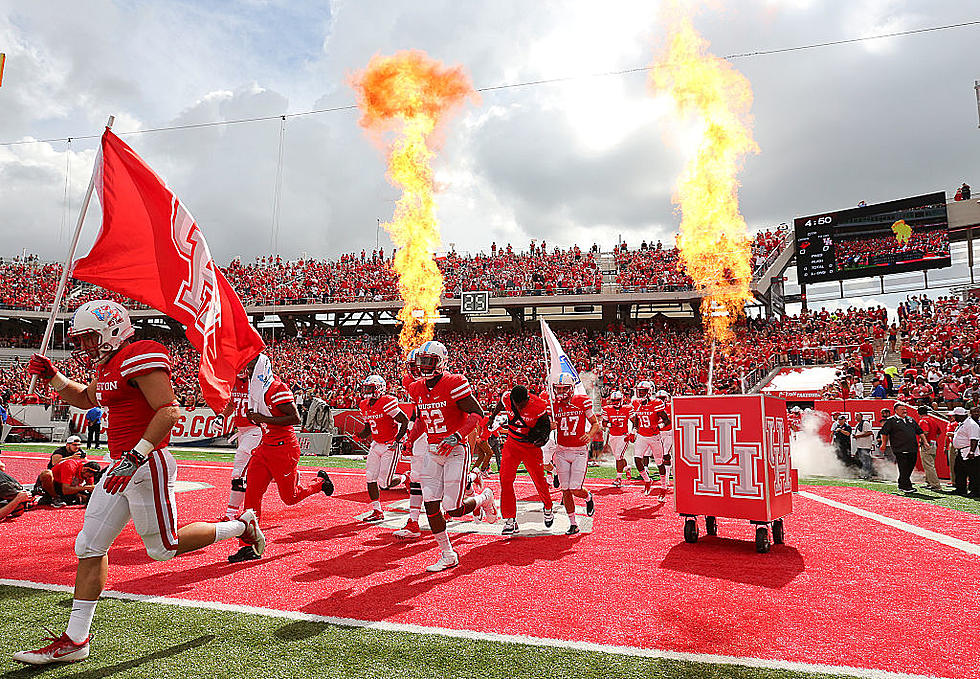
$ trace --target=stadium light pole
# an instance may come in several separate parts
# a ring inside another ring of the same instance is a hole
[[[95,186],[99,163],[100,155],[97,155],[90,180],[80,210],[75,230],[56,291],[51,310],[39,351],[40,355],[46,355],[47,350],[65,291],[69,274],[76,250],[84,220]],[[32,375],[29,387],[28,394],[33,394],[37,380],[37,375]],[[106,130],[110,130],[114,122],[114,116],[109,116],[106,125]]]
[[[975,90],[977,99],[978,113],[978,128],[980,128],[980,80],[975,80]]]

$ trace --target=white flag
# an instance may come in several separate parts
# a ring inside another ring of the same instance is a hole
[[[560,345],[557,339],[545,320],[541,319],[541,331],[545,355],[547,371],[547,385],[548,393],[551,394],[551,381],[562,372],[570,373],[575,378],[575,386],[574,393],[578,395],[588,395],[577,371]]]

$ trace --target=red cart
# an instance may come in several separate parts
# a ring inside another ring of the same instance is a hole
[[[759,554],[768,552],[772,543],[783,544],[785,535],[783,519],[792,512],[792,476],[786,405],[781,399],[759,395],[727,395],[719,396],[675,397],[672,402],[672,419],[674,435],[675,499],[676,511],[685,518],[684,537],[689,544],[698,541],[698,517],[703,515],[707,535],[717,535],[719,517],[748,520],[756,526],[756,547]]]

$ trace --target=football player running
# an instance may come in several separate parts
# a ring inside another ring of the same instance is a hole
[[[565,534],[572,535],[580,532],[577,522],[574,497],[586,499],[586,513],[591,517],[594,513],[594,500],[591,493],[583,488],[587,468],[589,443],[601,428],[592,408],[592,401],[587,395],[574,395],[575,379],[572,374],[563,371],[553,379],[552,388],[554,399],[552,406],[556,428],[556,445],[554,459],[562,493],[562,502],[569,519],[569,527]],[[586,422],[591,427],[586,430]]]
[[[662,452],[664,471],[662,476],[665,489],[669,485],[669,478],[672,466],[673,438],[673,433],[669,418],[666,423],[661,422],[660,429],[658,436]],[[665,411],[669,413],[670,407],[670,395],[666,390],[661,390],[656,393],[657,400],[664,404]]]
[[[417,350],[417,363],[421,377],[410,385],[408,390],[413,399],[419,417],[409,438],[411,444],[424,429],[428,439],[428,454],[424,460],[421,477],[424,504],[430,528],[441,550],[440,558],[425,569],[432,573],[458,566],[458,557],[452,547],[446,528],[446,514],[451,517],[460,517],[479,509],[487,523],[495,523],[497,515],[492,492],[488,487],[474,497],[464,498],[471,455],[467,437],[480,421],[483,412],[465,375],[445,372],[449,352],[439,341],[428,341]]]
[[[418,522],[423,502],[421,479],[422,468],[428,452],[427,434],[423,431],[409,448],[411,454],[409,476],[409,518],[404,527],[394,532],[394,536],[401,539],[415,539],[421,537],[421,530]],[[418,370],[417,361],[418,349],[413,349],[408,353],[405,363],[405,374],[402,378],[402,385],[407,395],[410,386],[421,376]],[[412,421],[413,425],[419,417],[417,407],[412,414]]]
[[[249,385],[252,371],[258,360],[257,356],[238,374],[231,393],[231,400],[223,413],[224,417],[234,416],[233,423],[237,430],[237,446],[234,458],[229,498],[226,513],[228,518],[239,515],[243,509],[246,485],[246,470],[253,453],[262,440],[262,428],[252,423],[247,416],[249,398]]]
[[[387,393],[387,384],[383,377],[375,374],[367,377],[361,385],[361,392],[364,397],[359,404],[359,408],[366,424],[358,437],[364,440],[370,436],[371,441],[365,467],[367,488],[372,508],[371,513],[362,520],[366,522],[378,522],[384,520],[384,514],[381,508],[379,484],[386,489],[392,487],[404,437],[407,433],[409,424],[407,416],[400,408],[397,399]],[[397,486],[401,482],[398,476]]]
[[[516,519],[517,504],[515,486],[517,470],[522,463],[531,479],[543,504],[544,521],[545,527],[551,527],[554,521],[553,506],[549,484],[545,478],[542,448],[550,438],[551,424],[546,400],[529,392],[525,386],[517,385],[503,394],[490,415],[492,420],[501,412],[506,412],[508,421],[508,435],[502,447],[500,468],[501,502],[501,514],[506,521],[501,534],[507,536],[516,534],[520,531]]]
[[[631,409],[628,405],[624,405],[624,398],[622,393],[617,390],[610,393],[609,404],[603,408],[603,420],[608,430],[608,443],[615,460],[616,468],[616,477],[612,484],[616,487],[621,487],[623,473],[627,471],[627,462],[625,458],[625,453],[628,446],[628,441]]]
[[[664,466],[663,453],[659,438],[660,424],[670,427],[670,420],[665,404],[653,397],[654,385],[648,381],[640,381],[636,387],[637,399],[633,406],[631,418],[635,431],[634,462],[644,482],[644,492],[651,495],[652,481],[646,468],[650,458],[654,459],[661,477],[661,485],[665,491],[667,487],[665,478],[666,470]]]
[[[74,313],[69,338],[77,348],[73,355],[95,368],[96,378],[86,386],[61,374],[47,357],[35,353],[28,365],[28,372],[49,383],[63,401],[78,408],[107,407],[113,414],[108,436],[109,457],[114,461],[93,491],[85,512],[83,526],[75,541],[75,553],[78,558],[73,603],[66,631],[42,648],[14,653],[14,661],[35,665],[85,660],[90,652],[90,630],[96,606],[105,585],[108,571],[108,549],[131,519],[150,557],[161,562],[223,540],[239,537],[261,554],[266,542],[253,512],[247,510],[235,519],[216,523],[195,522],[177,529],[174,488],[178,466],[167,448],[170,432],[179,415],[171,379],[171,360],[164,346],[151,340],[133,341],[134,330],[125,307],[113,301],[99,300],[84,304]]]

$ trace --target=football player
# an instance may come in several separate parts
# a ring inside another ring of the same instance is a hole
[[[49,383],[63,401],[78,408],[108,407],[113,414],[108,436],[109,456],[113,462],[94,489],[85,512],[83,526],[74,543],[78,560],[73,603],[66,631],[43,648],[15,653],[13,660],[34,665],[85,660],[90,653],[90,630],[96,604],[105,586],[108,570],[107,550],[131,519],[150,557],[161,562],[225,539],[240,537],[261,554],[266,544],[254,512],[246,511],[235,519],[216,523],[195,522],[177,529],[174,487],[178,466],[167,448],[171,430],[179,416],[171,379],[171,361],[165,346],[153,341],[133,341],[134,330],[127,310],[115,301],[101,300],[85,303],[74,313],[69,338],[77,348],[73,355],[95,367],[96,377],[87,385],[75,382],[58,371],[49,358],[35,353],[28,365],[28,372]]]
[[[448,350],[439,341],[428,341],[417,350],[417,363],[421,377],[410,385],[408,390],[414,401],[419,417],[410,437],[411,444],[425,430],[428,442],[428,454],[424,459],[421,477],[424,504],[430,528],[441,550],[440,558],[425,569],[433,573],[457,566],[459,558],[452,548],[443,511],[451,517],[460,517],[480,509],[486,522],[495,523],[497,515],[491,488],[485,488],[479,495],[463,499],[470,467],[469,433],[478,425],[483,412],[465,376],[446,372]]]
[[[371,438],[365,469],[368,494],[371,501],[372,512],[362,520],[366,522],[378,522],[384,520],[384,514],[381,508],[379,484],[386,489],[401,483],[400,476],[397,481],[393,477],[399,459],[403,441],[409,426],[408,418],[400,408],[397,399],[387,393],[387,384],[383,377],[375,374],[367,377],[361,385],[361,392],[364,397],[358,405],[366,424],[358,437],[362,439]]]
[[[409,518],[404,527],[394,532],[394,536],[401,539],[415,539],[421,537],[421,530],[418,522],[423,502],[421,479],[422,468],[428,452],[428,443],[427,436],[423,430],[414,443],[403,450],[411,450],[409,477]],[[420,377],[417,362],[418,349],[412,349],[408,354],[405,361],[405,373],[402,378],[402,385],[409,399],[412,400],[408,392],[410,385]],[[412,417],[413,426],[418,417],[418,410],[413,408]]]
[[[656,397],[664,406],[665,410],[668,414],[668,418],[666,422],[661,419],[658,436],[660,445],[662,451],[663,467],[662,479],[665,488],[669,486],[669,480],[672,464],[673,441],[674,443],[673,433],[669,418],[670,404],[670,394],[665,390],[661,390],[656,393]]]
[[[301,455],[300,445],[294,427],[302,423],[292,392],[284,383],[272,374],[269,367],[269,385],[260,403],[252,394],[246,416],[251,423],[261,427],[262,433],[261,441],[254,451],[247,467],[244,503],[247,511],[252,511],[256,517],[260,517],[263,496],[271,483],[275,482],[280,497],[286,506],[292,506],[319,492],[329,497],[334,491],[334,485],[326,471],[320,470],[313,482],[301,486],[298,465]],[[240,550],[228,557],[229,562],[236,563],[260,558],[261,553],[245,540],[241,540]],[[255,407],[261,408],[262,412],[256,412]]]
[[[508,435],[502,446],[500,470],[501,498],[501,513],[505,520],[502,535],[515,535],[520,531],[516,519],[516,492],[514,486],[518,467],[523,464],[531,479],[543,504],[544,521],[545,527],[551,527],[554,519],[551,491],[544,472],[542,448],[549,439],[552,430],[547,401],[536,395],[528,393],[527,387],[517,385],[503,394],[491,413],[491,421],[501,412],[506,412]]]
[[[664,466],[663,452],[658,435],[661,423],[670,428],[670,420],[664,404],[653,396],[654,386],[650,381],[640,381],[636,387],[636,400],[633,406],[631,417],[635,432],[632,438],[635,442],[634,449],[634,462],[644,483],[644,493],[650,495],[652,487],[652,481],[647,470],[648,461],[653,458],[657,465],[661,478],[661,484],[665,491],[667,487],[664,477],[666,470]]]
[[[603,408],[603,420],[608,430],[608,443],[615,460],[617,474],[612,484],[617,487],[621,487],[623,473],[627,471],[627,462],[625,458],[625,453],[628,446],[628,441],[631,409],[628,405],[624,405],[624,398],[622,393],[617,390],[610,393],[609,404]]]
[[[592,409],[592,401],[587,395],[574,395],[575,379],[572,374],[563,371],[552,380],[552,391],[554,398],[552,409],[556,431],[555,465],[560,482],[563,504],[569,519],[569,527],[565,534],[572,535],[580,532],[577,522],[574,497],[586,499],[586,513],[591,517],[594,513],[594,500],[591,493],[583,488],[587,469],[588,455],[588,444],[601,428]]]
[[[262,440],[262,429],[248,420],[249,388],[252,372],[258,361],[257,356],[238,374],[231,393],[231,400],[223,413],[223,417],[233,416],[233,423],[237,430],[237,447],[235,453],[226,515],[230,517],[239,515],[243,509],[246,485],[246,470],[253,453]]]

